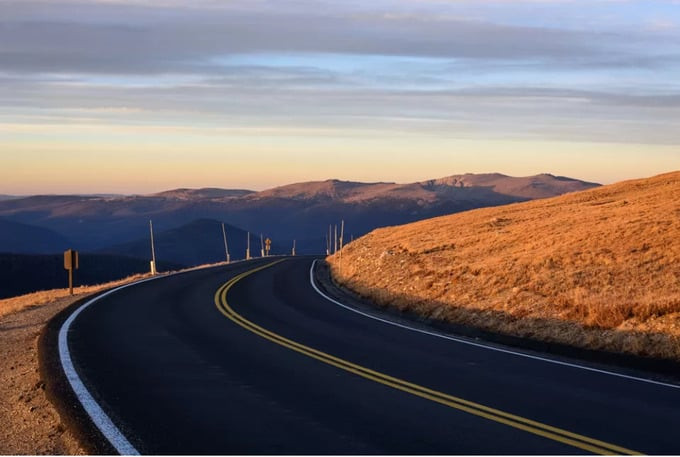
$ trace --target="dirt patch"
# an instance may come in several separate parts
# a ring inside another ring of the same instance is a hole
[[[86,451],[63,424],[61,417],[47,398],[45,391],[45,380],[41,379],[38,360],[38,339],[46,321],[80,297],[65,297],[41,306],[27,307],[21,311],[5,315],[0,318],[0,454],[10,454],[29,455],[33,454],[64,455],[84,455]]]

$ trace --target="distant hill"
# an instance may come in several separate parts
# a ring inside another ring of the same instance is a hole
[[[273,198],[315,201],[328,201],[348,203],[354,203],[378,200],[410,200],[430,204],[445,201],[462,200],[498,202],[516,199],[526,200],[551,197],[570,192],[579,191],[598,186],[598,184],[545,174],[520,178],[496,173],[492,174],[474,174],[456,175],[438,179],[408,184],[384,183],[364,183],[333,180],[292,184],[249,195],[250,199],[259,200]]]
[[[376,230],[350,244],[339,255],[329,258],[336,280],[377,303],[439,319],[511,335],[584,347],[680,360],[680,171],[645,179],[625,182],[543,200],[477,210]],[[504,192],[525,193],[543,180],[533,179],[528,186],[504,188]],[[556,182],[551,176],[544,178],[551,186]]]
[[[224,261],[226,256],[224,246],[221,222],[210,219],[199,219],[180,227],[155,233],[154,240],[156,255],[157,259],[187,266],[193,266]],[[147,259],[151,259],[150,236],[138,240],[107,248],[102,251],[106,253]],[[225,227],[231,260],[237,260],[245,258],[247,239],[247,232],[225,223]],[[251,234],[251,253],[253,257],[260,256],[260,234]],[[282,253],[284,248],[280,243],[274,242],[271,253]],[[289,249],[286,244],[285,249]]]
[[[50,255],[0,254],[0,299],[37,291],[68,287],[68,276],[63,267],[63,254]],[[109,255],[81,253],[79,261],[81,267],[75,272],[74,281],[76,286],[97,284],[126,277],[138,273],[144,273],[149,271],[149,264],[148,260]],[[159,265],[163,271],[178,269],[182,266],[168,262],[164,262]]]
[[[1,219],[0,220],[0,252],[29,253],[57,253],[69,248],[70,242],[67,238],[51,230],[43,228]]]
[[[592,188],[597,184],[549,175],[517,178],[497,174],[483,175],[469,174],[410,184],[349,182],[334,180],[293,184],[259,192],[234,189],[181,189],[144,196],[34,196],[0,202],[0,217],[8,220],[47,228],[72,240],[76,249],[95,251],[140,240],[147,236],[149,219],[153,219],[154,226],[159,232],[174,229],[199,219],[223,220],[234,226],[256,233],[267,232],[275,241],[298,240],[300,252],[323,253],[328,225],[346,221],[346,239],[364,234],[377,227],[401,224],[435,216],[453,213],[475,208],[499,205],[558,195],[568,192]]]
[[[9,200],[18,198],[20,197],[9,195],[0,194],[0,201],[5,200]]]
[[[580,191],[599,186],[598,184],[581,181],[570,178],[544,174],[528,177],[518,178],[494,173],[492,174],[471,174],[457,175],[435,180],[420,183],[424,188],[429,189],[436,193],[438,191],[449,192],[450,189],[485,189],[496,194],[526,199],[528,200],[553,197],[566,193]]]

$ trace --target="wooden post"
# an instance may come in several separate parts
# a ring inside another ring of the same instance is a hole
[[[64,252],[64,267],[68,272],[69,287],[69,291],[70,295],[73,295],[73,271],[79,268],[79,256],[78,252],[71,249]]]

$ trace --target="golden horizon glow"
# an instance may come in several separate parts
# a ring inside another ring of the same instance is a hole
[[[221,187],[260,190],[295,182],[337,179],[368,182],[383,181],[408,183],[458,174],[498,172],[514,176],[526,176],[545,172],[605,184],[623,180],[646,177],[678,169],[678,147],[671,145],[654,145],[556,141],[459,139],[411,133],[392,135],[388,132],[284,129],[260,129],[261,135],[255,137],[246,129],[178,129],[166,127],[135,127],[91,125],[14,126],[0,125],[0,149],[8,152],[0,172],[0,194],[20,195],[48,193],[152,193],[175,188]]]
[[[26,0],[2,2],[0,90],[0,194],[66,193],[149,193],[180,187],[214,187],[262,189],[295,182],[336,178],[345,180],[411,182],[456,174],[499,172],[517,177],[544,172],[604,183],[654,175],[680,168],[680,42],[680,3],[657,0],[484,1],[474,0],[438,1],[395,0],[374,2],[315,0],[146,1]]]

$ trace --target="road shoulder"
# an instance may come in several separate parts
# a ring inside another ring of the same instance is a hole
[[[28,455],[35,454],[62,455],[80,455],[88,453],[89,449],[83,446],[68,424],[68,418],[61,409],[55,407],[51,390],[55,380],[52,374],[44,371],[39,354],[39,347],[44,345],[43,331],[48,321],[71,306],[76,299],[69,297],[59,299],[44,305],[30,307],[0,317],[0,346],[2,350],[0,361],[0,454]]]

